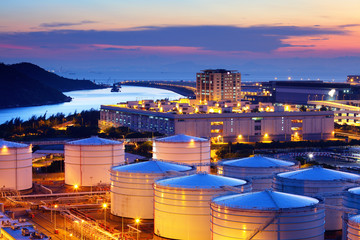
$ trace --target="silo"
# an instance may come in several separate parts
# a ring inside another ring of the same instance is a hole
[[[233,187],[238,186],[238,190],[244,192],[248,192],[251,188],[247,182],[243,180],[213,175],[202,172],[194,175],[173,178],[156,181],[154,185],[154,233],[159,237],[168,239],[199,240],[206,240],[210,239],[210,201],[213,196],[227,192],[225,186]]]
[[[275,178],[274,185],[274,190],[290,193],[323,198],[326,205],[338,206],[342,206],[342,194],[344,190],[350,187],[358,185],[360,181],[360,175],[328,169],[317,166],[295,171],[277,174]],[[342,211],[333,209],[326,209],[326,219],[325,230],[340,230],[342,227]]]
[[[271,188],[274,175],[277,173],[295,170],[299,168],[299,166],[293,162],[286,161],[268,157],[258,155],[246,158],[224,161],[221,162],[218,167],[218,174],[230,177],[244,179],[252,179],[252,187],[253,191],[260,191]]]
[[[115,215],[130,218],[153,219],[153,207],[154,209],[153,200],[154,196],[153,185],[155,181],[168,176],[175,176],[181,174],[187,174],[194,173],[195,169],[192,167],[172,163],[157,161],[148,161],[126,165],[122,165],[113,167],[110,173],[111,179],[111,213]]]
[[[124,146],[122,142],[105,139],[97,137],[92,137],[84,139],[66,143],[64,148],[65,164],[65,184],[83,186],[94,186],[98,184],[110,184],[109,171],[112,166],[118,165],[124,163]]]
[[[360,215],[356,215],[352,217],[348,220],[347,233],[347,238],[343,238],[345,239],[352,240],[360,240]]]
[[[356,188],[351,188],[346,191],[345,192],[343,200],[343,206],[346,208],[350,210],[350,212],[344,212],[343,217],[343,239],[348,239],[346,238],[347,234],[347,228],[348,228],[347,224],[350,217],[354,215],[360,214],[360,187],[354,187]]]
[[[324,209],[319,206],[319,200],[313,198],[291,194],[265,190],[266,191],[230,195],[214,198],[211,203],[211,228],[212,240],[254,239],[259,240],[278,239],[299,239],[324,240],[324,220],[325,216]]]
[[[172,136],[153,140],[153,158],[165,161],[182,163],[190,165],[196,165],[198,171],[203,171],[210,172],[210,141],[207,139],[189,136],[187,135],[180,134]]]
[[[0,139],[0,188],[10,189],[15,190],[24,190],[32,188],[32,149],[30,145],[24,144],[7,141]]]

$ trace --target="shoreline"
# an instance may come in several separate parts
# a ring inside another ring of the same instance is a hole
[[[184,87],[178,86],[160,85],[150,82],[121,82],[121,85],[128,86],[134,86],[143,87],[156,88],[161,89],[168,90],[181,95],[185,97],[191,98],[195,98],[195,94],[194,91],[191,90]]]

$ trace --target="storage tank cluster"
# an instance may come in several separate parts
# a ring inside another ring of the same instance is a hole
[[[203,171],[210,172],[210,140],[181,134],[153,140],[153,158],[163,161],[172,162],[185,163],[183,164],[193,165],[197,166],[197,171]]]
[[[344,212],[343,217],[343,238],[341,239],[347,239],[346,236],[350,239],[360,239],[360,230],[358,227],[358,238],[355,238],[354,232],[356,228],[359,225],[357,221],[355,221],[356,217],[353,221],[349,220],[356,215],[360,214],[360,187],[354,187],[356,188],[351,188],[346,191],[344,196],[343,203],[343,207],[349,211]],[[348,230],[349,228],[353,229],[351,231],[352,237],[348,236],[349,232],[348,234],[347,228]]]
[[[360,238],[360,215],[356,215],[352,217],[348,220],[347,233],[347,237],[342,239],[354,240],[359,240]]]
[[[319,206],[319,200],[313,198],[285,193],[266,190],[265,191],[223,196],[213,199],[211,203],[211,240],[218,240],[249,239],[301,239],[324,240],[324,219],[325,215],[323,207]]]
[[[253,157],[224,161],[219,164],[218,170],[218,174],[230,177],[238,178],[243,179],[252,179],[252,187],[253,191],[260,191],[271,188],[274,175],[281,172],[293,171],[299,168],[299,165],[293,162],[276,159],[263,156],[257,155]]]
[[[124,146],[122,142],[100,138],[95,136],[89,138],[68,142],[64,145],[65,167],[65,184],[83,186],[94,186],[100,183],[103,184],[110,184],[109,171],[112,167],[124,163]]]
[[[193,175],[171,178],[157,181],[154,185],[154,233],[159,237],[167,239],[189,239],[206,240],[211,239],[210,228],[210,201],[216,195],[227,193],[228,189],[224,186],[233,187],[237,187],[239,192],[248,192],[252,189],[247,182],[243,180],[208,174],[202,172]]]
[[[195,169],[193,167],[171,163],[158,161],[146,161],[148,162],[143,162],[126,165],[123,165],[112,167],[110,174],[111,180],[111,213],[115,215],[130,218],[153,219],[153,210],[154,206],[153,200],[154,194],[153,189],[153,185],[156,180],[169,176],[176,176],[182,174],[186,174],[195,173]]]
[[[7,141],[0,139],[0,188],[10,189],[17,190],[26,190],[32,188],[32,149],[30,145],[24,144]]]
[[[323,198],[326,205],[341,207],[342,203],[343,194],[346,189],[356,186],[360,183],[360,175],[328,169],[317,166],[308,168],[295,171],[277,174],[274,181],[274,190],[289,193]],[[343,211],[335,209],[327,208],[326,211],[326,219],[325,230],[338,230],[342,229],[342,217]]]

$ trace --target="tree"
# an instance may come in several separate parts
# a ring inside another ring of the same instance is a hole
[[[322,105],[322,108],[321,106],[320,111],[328,111],[328,108],[326,106]]]
[[[301,112],[306,112],[307,110],[307,108],[303,105],[299,108]]]

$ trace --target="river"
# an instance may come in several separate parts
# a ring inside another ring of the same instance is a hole
[[[127,101],[136,100],[150,99],[154,100],[167,98],[174,99],[181,97],[181,95],[175,93],[167,90],[152,88],[129,86],[123,86],[120,92],[110,92],[110,88],[105,89],[87,90],[64,92],[64,94],[73,98],[72,102],[68,102],[59,104],[25,107],[14,108],[0,109],[0,124],[17,117],[21,118],[23,120],[27,120],[34,115],[39,116],[46,114],[48,116],[58,113],[63,113],[67,115],[76,111],[80,112],[84,110],[95,109],[100,109],[100,105],[114,104]]]

